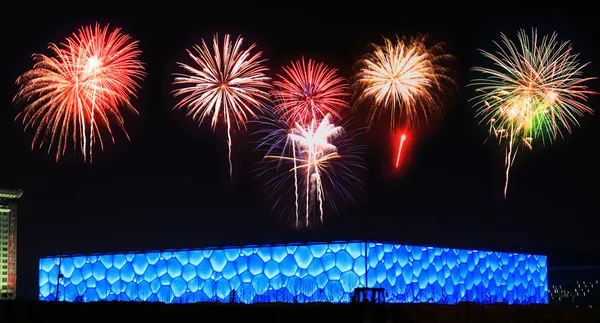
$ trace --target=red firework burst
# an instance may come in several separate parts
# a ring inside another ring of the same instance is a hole
[[[48,152],[57,145],[56,161],[64,154],[69,143],[75,148],[79,145],[83,155],[91,161],[93,144],[98,142],[103,149],[103,142],[101,129],[104,128],[114,143],[114,138],[110,122],[114,122],[127,134],[120,108],[125,107],[137,113],[136,109],[130,104],[130,98],[134,96],[145,74],[143,64],[137,59],[141,54],[136,41],[116,28],[109,32],[108,25],[103,28],[98,24],[94,26],[83,27],[59,44],[50,43],[48,47],[52,55],[33,54],[34,67],[20,76],[16,82],[20,88],[13,101],[24,101],[28,103],[16,118],[22,118],[26,127],[36,128],[32,148],[38,143],[40,148],[49,140]]]
[[[333,69],[322,63],[317,63],[310,59],[306,62],[303,57],[301,60],[291,63],[283,68],[285,75],[278,75],[279,80],[273,82],[275,89],[270,92],[273,98],[275,111],[292,124],[298,122],[302,124],[309,123],[314,119],[320,119],[329,114],[340,119],[340,111],[350,106],[346,100],[349,95],[345,79],[337,75],[337,69]]]

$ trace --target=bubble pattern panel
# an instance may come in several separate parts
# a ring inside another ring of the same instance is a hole
[[[116,301],[139,301],[172,303],[221,302],[257,303],[262,302],[334,302],[348,302],[355,287],[385,287],[388,302],[410,302],[455,303],[462,301],[472,301],[481,303],[502,302],[514,304],[548,303],[548,290],[546,256],[452,249],[369,242],[340,242],[324,244],[263,246],[218,249],[184,250],[139,253],[69,256],[42,258],[39,262],[39,299],[49,301],[55,300],[71,302]]]
[[[387,301],[391,303],[417,303],[421,302],[451,304],[462,302],[475,302],[485,304],[499,302],[511,304],[548,304],[548,282],[547,257],[539,255],[427,247],[379,243],[368,243],[368,270],[367,277],[369,287],[383,287],[388,294]]]

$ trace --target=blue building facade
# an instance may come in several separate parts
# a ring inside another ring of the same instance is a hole
[[[420,302],[452,304],[463,301],[485,303],[502,302],[512,304],[548,303],[547,256],[524,254],[416,246],[388,243],[352,241],[302,245],[253,246],[235,248],[161,251],[157,252],[52,257],[39,259],[39,299],[74,302],[109,301],[140,301],[174,303],[211,302],[235,302],[246,303],[269,302],[349,302],[351,293],[358,287],[385,287],[388,302]]]

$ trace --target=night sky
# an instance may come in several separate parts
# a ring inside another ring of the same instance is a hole
[[[169,1],[159,8],[116,8],[104,3],[101,9],[76,11],[72,9],[22,8],[13,11],[19,24],[3,20],[2,107],[0,111],[0,187],[23,189],[25,194],[19,201],[19,252],[18,261],[20,297],[37,297],[37,258],[47,255],[198,247],[219,245],[360,239],[394,240],[404,243],[501,250],[513,250],[549,254],[550,265],[594,264],[599,253],[597,204],[598,194],[598,117],[588,115],[574,133],[550,147],[539,146],[518,156],[513,168],[508,201],[503,200],[503,149],[486,139],[488,130],[474,121],[474,110],[467,101],[474,92],[465,86],[475,75],[468,68],[488,64],[477,48],[493,51],[502,31],[515,40],[518,29],[536,27],[541,35],[557,31],[561,39],[570,39],[582,62],[593,62],[583,72],[588,76],[600,76],[599,30],[593,18],[584,16],[590,9],[573,14],[564,9],[515,9],[505,3],[491,12],[476,8],[463,13],[457,8],[438,8],[437,12],[411,11],[407,8],[367,7],[320,9],[317,3],[289,9],[275,7],[253,8],[223,4],[223,8],[186,7]],[[449,53],[456,56],[460,91],[441,124],[412,148],[409,169],[402,178],[388,177],[382,165],[388,161],[383,137],[365,136],[370,145],[366,160],[370,170],[363,178],[368,191],[338,216],[329,216],[323,229],[297,232],[289,229],[271,211],[260,181],[248,174],[258,160],[248,135],[236,135],[233,184],[228,179],[227,148],[222,127],[216,135],[185,117],[185,112],[171,110],[175,103],[170,92],[177,61],[185,58],[185,50],[203,38],[210,40],[214,32],[242,35],[248,44],[255,41],[264,54],[273,77],[283,65],[302,56],[313,58],[338,69],[341,76],[350,77],[353,63],[380,37],[429,32],[435,40],[446,42]],[[124,114],[131,141],[117,134],[117,145],[107,145],[104,152],[95,151],[93,165],[84,164],[80,155],[68,155],[58,163],[44,150],[31,150],[32,133],[13,120],[22,106],[12,105],[16,78],[32,66],[31,53],[47,53],[47,42],[60,42],[79,27],[97,22],[119,27],[139,41],[148,74],[138,98],[131,101],[141,115]],[[588,105],[598,112],[600,99],[593,96]],[[600,90],[600,82],[589,83],[593,90]]]

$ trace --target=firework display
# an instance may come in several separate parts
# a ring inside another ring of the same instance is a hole
[[[263,109],[269,100],[270,79],[265,73],[269,70],[263,65],[262,52],[251,53],[257,45],[253,44],[246,48],[243,47],[243,38],[239,37],[233,42],[227,33],[223,39],[223,43],[219,44],[219,36],[215,33],[212,44],[212,51],[203,39],[200,46],[194,46],[194,52],[188,50],[188,54],[194,63],[194,66],[183,63],[177,63],[186,73],[176,74],[173,84],[179,87],[174,92],[174,96],[183,96],[174,108],[186,108],[189,116],[197,120],[201,125],[207,117],[211,119],[211,126],[214,131],[219,121],[223,121],[227,129],[229,156],[229,172],[231,177],[233,170],[231,156],[232,151],[231,132],[235,129],[244,128],[248,120],[257,116],[255,111]]]
[[[273,82],[275,88],[271,92],[275,105],[275,111],[292,124],[296,122],[305,123],[330,115],[336,118],[342,118],[341,112],[350,106],[346,99],[349,95],[348,86],[343,78],[337,75],[337,70],[329,67],[323,63],[318,63],[311,59],[307,61],[303,58],[299,61],[293,62],[282,68],[286,75],[278,75],[279,79]]]
[[[297,228],[303,227],[308,228],[318,223],[322,225],[324,221],[325,205],[336,213],[336,200],[353,201],[353,195],[347,188],[363,184],[355,174],[358,169],[365,167],[361,158],[363,147],[354,141],[360,130],[348,131],[328,113],[323,118],[313,118],[310,122],[304,123],[296,122],[290,127],[290,121],[274,112],[266,115],[259,121],[261,130],[256,131],[260,138],[258,148],[266,152],[262,172],[271,176],[271,170],[276,173],[267,181],[266,190],[277,194],[275,206],[281,206],[282,213],[291,212],[294,216],[293,224]],[[293,204],[289,202],[288,195],[293,195]]]
[[[372,50],[356,63],[358,70],[355,76],[353,84],[356,94],[357,101],[366,103],[369,108],[368,122],[370,127],[385,114],[390,119],[390,133],[396,133],[401,127],[403,132],[407,131],[419,125],[420,121],[427,122],[432,115],[441,115],[442,95],[454,90],[455,82],[451,75],[448,63],[454,59],[451,55],[444,53],[443,49],[444,43],[436,43],[430,46],[429,35],[418,35],[410,38],[400,36],[393,40],[384,37],[382,45],[372,44]],[[406,139],[406,133],[402,133],[398,146],[398,151],[395,157],[395,167],[399,167],[400,156]]]
[[[282,206],[282,210],[293,208],[294,219],[293,223],[296,228],[313,226],[318,223],[323,224],[326,205],[335,212],[336,208],[335,201],[339,198],[352,200],[352,194],[344,187],[348,185],[360,185],[360,180],[355,176],[354,169],[363,167],[360,157],[361,146],[353,142],[356,132],[347,132],[345,128],[349,104],[347,100],[350,94],[345,79],[337,75],[337,70],[311,59],[302,59],[283,67],[284,75],[278,75],[279,79],[273,82],[274,88],[270,92],[273,102],[271,110],[260,119],[257,133],[261,136],[258,147],[266,152],[262,168],[276,171],[266,185],[267,191],[277,192],[275,207]],[[280,201],[293,190],[293,204]]]
[[[246,46],[243,38],[214,33],[211,41],[203,40],[186,51],[188,62],[176,62],[179,72],[172,74],[174,109],[185,109],[188,116],[200,125],[208,123],[214,133],[219,125],[226,129],[229,177],[233,179],[232,140],[234,132],[246,131],[249,121],[257,125],[251,132],[258,137],[255,151],[261,151],[258,175],[268,177],[265,186],[279,215],[290,214],[295,228],[308,228],[324,224],[326,214],[339,212],[337,202],[354,200],[356,187],[363,189],[359,174],[366,166],[361,156],[367,151],[357,138],[370,128],[388,130],[394,174],[400,168],[413,142],[422,135],[421,129],[431,130],[431,121],[443,119],[444,109],[457,91],[457,78],[453,69],[454,57],[446,52],[444,43],[432,41],[429,35],[418,34],[412,37],[383,38],[382,43],[370,45],[369,51],[356,61],[348,81],[337,69],[317,60],[303,57],[289,61],[271,76],[262,53],[255,43]],[[114,124],[128,137],[122,110],[138,111],[130,104],[146,75],[137,41],[117,28],[97,24],[80,28],[60,44],[49,43],[49,55],[33,54],[34,66],[16,79],[18,90],[12,101],[24,104],[16,119],[35,131],[32,148],[48,146],[48,154],[56,147],[56,161],[63,157],[69,147],[81,151],[84,161],[91,163],[95,144],[102,150],[107,137],[115,143]],[[533,28],[531,32],[519,31],[515,42],[502,33],[495,53],[479,50],[489,62],[489,67],[472,67],[480,76],[469,83],[476,91],[471,101],[477,112],[475,118],[489,129],[488,135],[505,148],[505,171],[504,194],[506,199],[511,168],[519,151],[533,148],[536,143],[551,144],[571,132],[583,116],[593,113],[586,100],[595,93],[586,86],[591,77],[584,77],[583,72],[588,63],[581,63],[568,41],[560,41],[556,33],[540,37]],[[363,108],[367,114],[365,130],[354,124],[354,113]]]
[[[27,105],[16,117],[22,119],[27,128],[36,128],[32,147],[48,144],[48,153],[53,146],[57,146],[56,157],[57,161],[64,155],[70,143],[76,148],[80,148],[85,159],[91,162],[94,144],[99,143],[102,150],[104,141],[102,135],[108,135],[114,143],[111,121],[127,134],[120,108],[126,108],[137,114],[137,110],[130,104],[130,99],[135,96],[140,82],[145,76],[144,68],[139,58],[141,52],[138,48],[138,41],[133,40],[129,35],[123,34],[119,28],[109,30],[109,26],[102,27],[97,24],[93,26],[83,27],[59,44],[49,43],[50,55],[36,54],[32,55],[35,63],[32,69],[22,74],[15,82],[21,87],[14,98],[14,102],[23,102]]]
[[[481,49],[481,53],[493,63],[493,68],[473,67],[473,71],[480,72],[483,77],[473,80],[471,85],[476,88],[477,95],[473,98],[477,112],[477,118],[489,128],[489,135],[506,145],[505,160],[505,175],[504,198],[507,194],[510,170],[518,151],[523,147],[531,150],[536,141],[551,144],[566,133],[570,133],[573,126],[579,124],[579,118],[594,111],[585,104],[587,98],[596,92],[589,90],[585,83],[591,79],[583,77],[583,69],[587,64],[579,63],[578,54],[573,53],[570,41],[559,41],[557,34],[539,37],[534,28],[530,35],[522,29],[517,35],[518,43],[513,42],[505,34],[501,35],[502,41],[496,53],[491,53]]]

